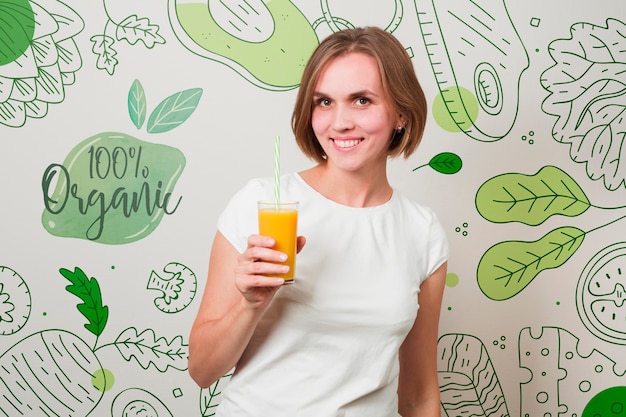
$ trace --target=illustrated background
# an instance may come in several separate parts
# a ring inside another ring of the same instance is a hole
[[[286,173],[310,167],[293,142],[289,122],[297,86],[290,84],[300,62],[293,54],[344,25],[376,25],[392,30],[409,51],[431,106],[424,142],[411,158],[392,161],[388,172],[395,187],[437,211],[450,237],[451,255],[440,329],[440,378],[443,412],[450,417],[467,412],[485,416],[608,415],[624,407],[626,319],[623,303],[626,284],[626,208],[625,159],[626,15],[621,1],[456,1],[301,1],[273,0],[267,3],[275,22],[288,21],[295,25],[274,42],[284,45],[289,62],[270,59],[270,74],[285,85],[256,79],[246,70],[259,69],[270,48],[255,40],[229,58],[211,53],[184,36],[174,3],[109,0],[90,2],[48,0],[0,2],[0,16],[14,16],[10,4],[31,4],[38,23],[49,15],[58,23],[49,34],[33,41],[17,61],[0,64],[0,175],[2,179],[0,214],[0,392],[0,416],[103,415],[213,416],[227,375],[209,390],[200,390],[186,374],[187,336],[202,293],[216,220],[229,197],[251,177],[273,175],[273,137],[281,136],[281,170]],[[70,204],[56,218],[46,211],[43,184],[48,167],[63,164],[83,193],[97,188],[110,202],[117,188],[132,193],[148,182],[153,197],[158,189],[171,194],[168,210],[146,215],[143,209],[125,217],[111,207],[104,220],[102,240],[86,238],[82,215]],[[90,138],[104,149],[144,150],[143,157],[126,155],[150,175],[91,181],[87,165],[71,164],[71,158],[90,156],[79,144]],[[474,69],[492,66],[501,75],[502,104],[487,111],[472,96],[495,93],[487,78],[483,89],[474,90]],[[151,123],[148,119],[161,103],[171,118]],[[22,65],[30,54],[47,57],[35,69]],[[5,42],[19,44],[18,31],[7,30]],[[145,121],[132,107],[145,97]],[[453,167],[430,159],[445,153]],[[441,98],[448,102],[461,128],[457,128]],[[19,107],[30,104],[30,114],[19,119]],[[503,195],[516,202],[502,210]],[[547,178],[537,173],[549,166]],[[55,59],[47,46],[60,52]]]

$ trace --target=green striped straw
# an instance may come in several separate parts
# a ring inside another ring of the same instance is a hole
[[[277,135],[274,142],[274,191],[275,203],[276,209],[278,209],[278,205],[280,201],[280,137]]]

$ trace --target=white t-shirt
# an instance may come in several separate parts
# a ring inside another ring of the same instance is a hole
[[[227,417],[380,417],[397,416],[398,349],[415,321],[420,283],[448,259],[448,243],[443,229],[432,210],[413,202],[396,190],[388,202],[377,207],[357,208],[340,205],[324,197],[295,173],[281,176],[281,199],[300,201],[298,234],[306,237],[307,243],[296,259],[295,283],[280,288],[260,322],[232,377],[222,395],[216,415]],[[218,220],[218,229],[240,253],[246,249],[248,235],[258,232],[256,201],[274,199],[274,181],[268,178],[252,180],[233,197]]]

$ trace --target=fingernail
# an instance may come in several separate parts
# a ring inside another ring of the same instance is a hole
[[[285,254],[281,254],[280,257],[281,261],[283,261],[287,260],[287,255]]]

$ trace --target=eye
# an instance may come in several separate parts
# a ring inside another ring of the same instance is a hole
[[[315,100],[315,105],[318,106],[322,107],[326,107],[330,106],[331,102],[330,99],[323,97],[322,97]]]
[[[366,105],[370,103],[370,100],[366,97],[360,97],[356,99],[356,104],[361,106]]]

